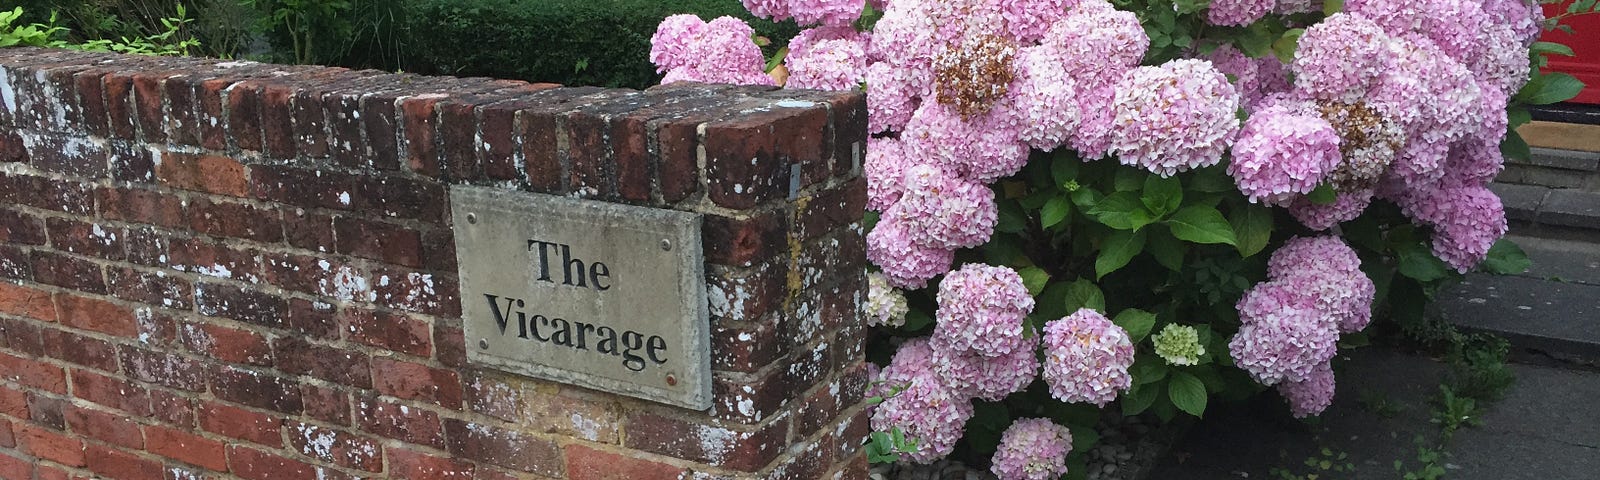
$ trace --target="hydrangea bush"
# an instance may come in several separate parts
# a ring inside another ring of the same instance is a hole
[[[885,366],[873,378],[875,457],[927,463],[958,452],[1007,480],[1079,477],[1102,410],[1167,419],[1203,415],[1209,403],[1275,390],[1295,417],[1317,415],[1332,402],[1337,351],[1366,343],[1365,330],[1375,316],[1417,323],[1427,297],[1474,268],[1502,274],[1527,268],[1518,248],[1499,239],[1508,228],[1501,201],[1487,187],[1507,155],[1526,156],[1527,147],[1512,129],[1530,119],[1525,106],[1566,100],[1582,86],[1569,76],[1537,72],[1543,55],[1564,50],[1534,39],[1553,23],[1529,0],[868,0],[743,0],[752,14],[811,26],[769,60],[737,20],[674,16],[663,21],[650,54],[667,81],[701,81],[866,91],[871,134],[863,171],[868,183],[868,258],[875,264],[864,309],[880,334],[871,350]]]

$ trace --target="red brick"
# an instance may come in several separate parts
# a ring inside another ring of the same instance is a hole
[[[188,211],[189,227],[197,232],[215,236],[238,238],[266,243],[277,243],[283,239],[283,231],[281,213],[278,209],[241,203],[213,201],[209,198],[201,197],[191,200]]]
[[[131,422],[124,414],[116,414],[75,406],[68,406],[64,412],[67,424],[71,431],[83,437],[96,439],[110,444],[133,449],[142,449],[145,443],[139,424]]]
[[[438,457],[403,448],[391,447],[386,448],[389,464],[389,475],[393,478],[402,478],[412,480],[469,480],[473,478],[474,468],[472,464],[442,457]]]
[[[379,305],[393,309],[448,318],[455,318],[460,316],[459,287],[454,278],[393,268],[384,268],[378,267],[369,272],[369,278],[373,279],[376,301]]]
[[[14,162],[25,163],[29,161],[28,151],[21,137],[15,131],[8,129],[0,130],[0,163],[10,163]]]
[[[331,340],[338,338],[338,323],[334,313],[334,305],[320,301],[309,301],[301,299],[293,299],[290,303],[288,314],[286,321],[289,329],[312,337]]]
[[[191,146],[200,146],[200,130],[194,97],[195,91],[194,87],[202,80],[198,74],[169,78],[163,85],[163,94],[169,104],[166,125],[170,143]]]
[[[236,197],[246,197],[249,190],[246,167],[235,160],[227,157],[173,152],[165,152],[156,170],[156,177],[164,184],[173,188],[203,192]]]
[[[18,248],[8,245],[0,244],[0,278],[32,281],[34,276],[32,260],[26,252]]]
[[[304,423],[290,421],[285,424],[291,447],[299,453],[322,462],[335,464],[345,467],[374,472],[381,471],[383,467],[382,447],[378,443],[371,439],[340,430]]]
[[[26,137],[23,144],[30,147],[28,158],[30,163],[39,170],[88,179],[97,179],[106,177],[108,170],[108,153],[105,148],[98,144],[89,142],[80,137],[62,136],[42,134]]]
[[[412,444],[428,446],[440,449],[445,449],[444,436],[440,417],[432,411],[379,400],[374,395],[361,398],[357,401],[357,421],[362,431]]]
[[[273,347],[278,369],[286,373],[311,376],[332,382],[364,389],[373,387],[369,355],[356,351],[312,343],[295,336],[286,336],[273,340]]]
[[[114,180],[130,182],[152,182],[155,178],[155,153],[144,145],[117,142],[110,145],[109,172]]]
[[[66,373],[63,368],[33,360],[17,357],[0,352],[0,379],[10,380],[21,384],[25,386],[58,394],[67,394]]]
[[[132,311],[125,307],[102,300],[65,293],[59,293],[54,297],[59,314],[59,320],[65,326],[93,331],[115,336],[128,337],[135,337],[139,330]]]
[[[210,378],[212,393],[219,399],[247,406],[274,411],[291,415],[299,415],[303,410],[303,404],[297,382],[253,371],[224,366],[218,367]]]
[[[165,262],[158,262],[176,270],[190,272],[209,277],[239,280],[256,284],[260,279],[257,275],[260,269],[261,253],[252,249],[238,248],[226,242],[213,242],[197,237],[191,238],[169,237],[169,255]]]
[[[102,215],[108,219],[137,223],[142,223],[166,227],[175,227],[183,224],[188,220],[184,213],[182,200],[177,196],[146,189],[114,187],[104,187],[96,191]]]
[[[434,329],[435,355],[436,360],[447,367],[460,368],[465,367],[467,362],[466,358],[465,341],[462,329],[458,327],[436,324]]]
[[[45,352],[50,357],[66,362],[112,372],[117,371],[117,357],[115,347],[105,341],[76,334],[68,331],[47,328],[42,330],[42,339]]]
[[[398,124],[399,118],[395,104],[401,93],[391,91],[363,97],[361,104],[361,118],[363,122],[372,166],[381,170],[398,170],[401,165],[399,156],[400,152]]]
[[[277,158],[293,159],[296,153],[296,141],[294,133],[292,99],[295,91],[291,86],[268,84],[263,87],[260,99],[262,106],[261,115],[263,131],[263,148],[268,155]]]
[[[282,443],[280,433],[281,420],[272,416],[215,402],[203,402],[198,409],[199,426],[206,431],[232,438],[245,440],[272,447],[279,447]]]
[[[111,408],[125,411],[135,415],[147,416],[152,413],[150,398],[147,390],[120,379],[97,374],[83,370],[72,370],[71,375],[74,396],[92,402]]]
[[[19,423],[14,426],[16,431],[16,438],[20,452],[71,467],[82,467],[86,465],[83,442],[75,438],[30,424]]]
[[[100,265],[86,259],[44,250],[34,250],[30,258],[32,272],[37,282],[89,293],[106,294],[108,291]],[[60,311],[60,315],[65,315],[66,311]]]
[[[290,166],[267,165],[251,168],[251,191],[255,198],[302,207],[348,210],[352,208],[357,178],[349,174]]]
[[[49,292],[29,287],[4,282],[0,282],[0,314],[36,319],[51,322],[57,320],[56,311]]]
[[[441,174],[437,127],[438,121],[435,113],[438,102],[446,95],[436,94],[430,94],[400,99],[398,104],[400,108],[400,121],[405,138],[408,166],[413,171],[424,176],[437,177]]]
[[[414,219],[432,223],[443,223],[448,202],[445,186],[437,182],[422,180],[414,180],[398,177],[375,177],[360,178],[355,184],[355,192],[353,196],[354,210],[365,213],[379,213],[388,217]]]
[[[105,478],[115,480],[136,480],[157,479],[163,476],[162,466],[160,462],[139,457],[116,449],[90,444],[87,448],[87,462],[89,470]]]
[[[397,361],[381,357],[373,359],[372,368],[372,377],[375,391],[399,398],[431,402],[450,409],[460,409],[462,392],[460,380],[456,372],[413,363]]]
[[[0,347],[8,348],[25,357],[43,357],[47,354],[42,337],[43,324],[30,320],[0,317]]]
[[[112,296],[122,299],[178,310],[187,310],[193,307],[192,295],[193,289],[192,284],[186,279],[161,271],[149,272],[128,268],[118,268],[112,267],[107,270],[108,287]]]
[[[192,465],[218,471],[227,471],[228,464],[225,446],[222,442],[201,437],[192,433],[161,426],[146,425],[144,429],[148,452]]]
[[[568,177],[565,173],[566,168],[559,152],[557,139],[561,134],[557,115],[553,112],[525,111],[518,114],[521,120],[518,132],[521,139],[525,165],[524,172],[533,190],[544,193],[563,194],[567,189]]]
[[[94,210],[94,195],[90,185],[76,180],[51,178],[35,176],[14,176],[7,178],[0,177],[0,198],[9,203],[19,204],[76,215],[89,216]]]
[[[302,209],[293,209],[284,213],[285,233],[288,243],[293,247],[320,253],[332,253],[335,249],[335,242],[333,226],[333,217],[328,215],[306,211]]]
[[[27,418],[29,414],[27,404],[26,393],[13,387],[4,385],[0,385],[0,414],[7,415],[18,418]]]
[[[567,463],[567,479],[572,480],[676,480],[687,474],[684,468],[591,448],[578,444],[571,444],[564,450]]]
[[[347,325],[348,340],[397,352],[428,358],[432,353],[432,343],[430,339],[430,327],[427,322],[403,315],[369,310],[345,309],[342,315],[342,323]]]
[[[110,126],[111,137],[120,139],[133,140],[136,132],[137,114],[133,98],[134,83],[133,76],[136,72],[130,71],[114,71],[103,77],[103,86],[102,90],[106,100],[106,111]]]
[[[299,461],[245,447],[234,445],[228,449],[228,462],[234,475],[249,480],[317,480],[322,469]]]
[[[162,84],[165,78],[173,74],[157,72],[140,72],[133,75],[133,83],[134,103],[141,128],[140,138],[146,143],[166,143],[166,114],[163,107],[163,96],[164,88]]]
[[[775,460],[787,447],[784,441],[788,426],[787,419],[774,420],[752,432],[705,425],[647,412],[635,412],[629,415],[625,428],[628,433],[623,446],[630,449],[641,450],[741,471],[754,472]],[[715,438],[717,442],[702,442],[707,438]]]
[[[775,109],[762,113],[744,114],[731,119],[708,123],[705,127],[704,144],[706,155],[705,175],[709,181],[707,196],[717,205],[737,209],[748,209],[772,199],[782,198],[790,186],[790,166],[775,152],[777,135],[775,124],[786,121],[791,117],[804,115],[804,111],[797,109]]]
[[[338,253],[376,260],[391,264],[412,267],[421,267],[421,236],[418,231],[401,225],[358,218],[342,216],[335,218],[336,245]]]
[[[104,69],[94,69],[77,72],[74,76],[74,82],[79,98],[79,104],[86,130],[91,136],[110,137],[105,98],[105,90],[102,82],[105,75],[112,71]]]
[[[306,416],[326,422],[344,426],[351,425],[351,411],[350,394],[337,389],[309,384],[301,384],[301,392]]]
[[[142,382],[159,384],[174,389],[196,392],[205,391],[205,367],[203,362],[174,354],[150,350],[127,345],[123,345],[118,348],[126,376]]]
[[[549,476],[563,477],[564,466],[559,447],[551,440],[514,431],[449,418],[445,423],[449,445],[448,451],[457,457],[515,470]]]
[[[163,389],[158,388],[151,391],[151,400],[154,419],[167,424],[191,429],[196,424],[195,417],[194,400]]]
[[[33,465],[31,461],[25,460],[5,454],[0,454],[0,479],[7,480],[34,480]]]
[[[272,352],[266,337],[260,333],[211,324],[185,323],[178,333],[179,342],[190,351],[203,356],[225,362],[264,366],[270,366],[273,362]]]
[[[12,421],[0,417],[0,448],[10,449],[16,447],[16,441],[12,427]],[[3,466],[0,466],[0,473],[3,473]],[[2,475],[0,478],[4,478]]]

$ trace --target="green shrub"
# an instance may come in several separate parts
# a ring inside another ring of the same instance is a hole
[[[753,19],[737,0],[406,0],[400,34],[404,48],[404,69],[421,73],[510,78],[568,84],[642,88],[656,84],[660,77],[648,59],[650,39],[661,19],[676,13],[695,13],[706,19],[729,14],[750,21],[758,33],[776,41],[766,48],[773,50],[800,30],[791,22],[779,24]]]

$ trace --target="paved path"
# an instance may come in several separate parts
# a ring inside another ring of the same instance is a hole
[[[1346,455],[1355,468],[1351,473],[1322,474],[1321,479],[1399,479],[1393,464],[1398,459],[1416,466],[1415,435],[1424,434],[1433,439],[1439,429],[1428,422],[1443,366],[1433,360],[1374,347],[1355,352],[1338,373],[1339,391],[1334,404],[1317,422],[1302,422],[1289,417],[1286,406],[1273,395],[1264,395],[1249,404],[1211,412],[1186,435],[1149,479],[1278,478],[1272,469],[1284,467],[1297,474],[1308,473],[1307,458],[1323,459],[1322,449]],[[1464,429],[1455,436],[1446,465],[1452,479],[1470,480],[1559,479],[1600,479],[1600,373],[1545,366],[1513,365],[1518,383],[1487,411],[1482,427]],[[1378,405],[1384,403],[1391,412],[1382,412]]]

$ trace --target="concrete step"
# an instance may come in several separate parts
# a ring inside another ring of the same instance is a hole
[[[1487,332],[1504,336],[1518,348],[1546,353],[1556,357],[1588,363],[1600,363],[1600,244],[1556,239],[1513,236],[1513,240],[1527,252],[1534,264],[1528,273],[1510,276],[1472,274],[1461,284],[1441,293],[1434,306],[1435,312],[1451,323],[1470,330]]]
[[[1530,158],[1525,160],[1507,159],[1504,171],[1496,178],[1496,182],[1503,183],[1600,192],[1600,152],[1595,152],[1534,147],[1531,152]]]
[[[1600,192],[1533,185],[1523,185],[1504,183],[1493,183],[1488,186],[1501,197],[1513,234],[1581,241],[1600,242]]]

